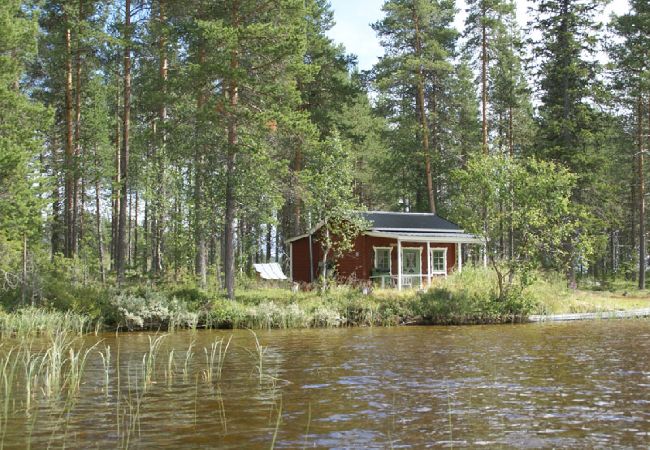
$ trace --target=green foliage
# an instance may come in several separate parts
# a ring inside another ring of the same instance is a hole
[[[10,0],[0,4],[0,57],[0,274],[0,289],[16,284],[22,258],[17,256],[25,238],[31,246],[40,239],[42,231],[42,210],[46,203],[41,196],[46,181],[41,177],[38,156],[43,150],[43,130],[47,128],[49,117],[42,106],[28,99],[23,86],[24,65],[33,58],[37,30],[35,18],[31,9],[22,7],[20,1]]]
[[[570,203],[571,194],[576,182],[576,177],[560,166],[553,163],[529,159],[519,160],[501,156],[474,157],[469,161],[466,169],[457,171],[455,175],[459,188],[455,202],[456,208],[454,217],[462,218],[467,230],[483,237],[486,241],[490,261],[497,274],[498,297],[505,302],[512,295],[516,296],[532,281],[530,276],[532,269],[550,264],[561,270],[569,270],[579,258],[589,258],[593,240],[585,230],[584,223],[589,217]],[[509,257],[505,258],[499,245],[503,230],[512,229],[514,244]]]
[[[304,197],[304,201],[307,208],[312,214],[312,220],[322,226],[317,235],[317,240],[323,249],[322,274],[323,287],[326,288],[329,275],[327,271],[328,258],[332,256],[337,257],[352,249],[354,240],[365,227],[362,218],[354,212],[359,209],[351,189],[353,178],[353,162],[348,148],[344,147],[337,133],[319,144],[310,156],[311,160],[310,168],[301,172],[302,184],[309,186],[309,190]]]
[[[183,304],[161,292],[147,290],[143,292],[120,292],[111,299],[109,305],[109,311],[106,318],[108,323],[112,323],[118,327],[125,327],[130,330],[139,329],[174,328],[178,326],[194,328],[198,320],[198,314],[189,312]]]
[[[457,142],[448,132],[456,121],[457,114],[462,115],[467,100],[474,89],[460,93],[466,98],[456,99],[454,66],[452,62],[458,33],[452,25],[455,12],[454,2],[446,0],[435,1],[409,0],[405,1],[386,1],[382,8],[386,17],[373,25],[384,48],[384,54],[373,70],[374,81],[380,95],[377,103],[377,113],[386,118],[390,125],[383,135],[391,149],[382,164],[380,181],[385,204],[391,209],[399,208],[400,202],[411,204],[416,211],[430,211],[427,188],[426,161],[430,161],[432,182],[440,183],[440,189],[443,193],[447,164],[457,158]],[[426,117],[423,123],[421,109]],[[437,196],[434,188],[434,203]]]

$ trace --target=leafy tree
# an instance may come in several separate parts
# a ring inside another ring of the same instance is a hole
[[[355,212],[359,209],[352,191],[353,175],[354,168],[352,156],[349,149],[344,147],[338,136],[335,134],[314,148],[310,155],[310,170],[306,170],[301,173],[304,185],[311,187],[306,198],[306,204],[314,222],[322,225],[319,233],[318,240],[322,248],[322,280],[324,289],[328,288],[328,259],[332,257],[336,258],[349,251],[353,248],[354,240],[364,228],[363,222]]]
[[[576,251],[582,258],[587,258],[591,252],[592,240],[584,231],[583,223],[586,217],[571,204],[570,198],[576,182],[576,176],[557,164],[533,159],[513,159],[500,154],[486,157],[476,156],[470,159],[466,168],[456,171],[454,175],[459,187],[454,203],[455,209],[453,217],[462,219],[465,229],[485,238],[490,263],[497,274],[497,290],[499,299],[504,300],[512,296],[518,296],[531,281],[532,269],[547,265],[550,260],[556,269],[565,270],[573,263]],[[511,223],[517,240],[516,250],[512,258],[502,259],[498,250],[502,223]],[[502,208],[512,203],[513,208]]]

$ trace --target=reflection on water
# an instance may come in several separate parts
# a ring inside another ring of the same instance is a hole
[[[17,383],[10,398],[0,399],[0,424],[5,448],[45,447],[96,448],[180,448],[258,448],[333,447],[379,448],[396,447],[647,447],[650,441],[650,320],[460,327],[422,327],[279,331],[257,332],[258,344],[250,331],[219,331],[179,332],[163,337],[152,358],[150,334],[128,334],[85,337],[85,347],[99,343],[88,357],[79,394],[71,401],[47,399],[36,390],[27,406],[23,386]],[[220,369],[216,342],[225,343],[233,335]],[[0,352],[6,352],[11,343],[4,342]]]

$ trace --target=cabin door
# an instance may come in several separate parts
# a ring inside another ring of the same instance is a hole
[[[419,248],[402,248],[402,286],[411,287],[418,285],[421,287],[421,252]]]

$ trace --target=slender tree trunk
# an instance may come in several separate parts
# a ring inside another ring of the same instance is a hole
[[[205,288],[207,284],[207,251],[206,230],[204,212],[204,199],[205,155],[206,151],[205,146],[202,141],[195,149],[195,158],[194,203],[195,241],[195,275],[197,276],[200,287]],[[197,109],[200,117],[203,113],[203,109],[207,100],[206,93],[204,87],[200,85],[197,103]],[[198,54],[199,56],[199,66],[205,65],[206,57],[206,51],[204,42],[200,42]],[[200,130],[197,129],[195,133],[200,134]],[[198,119],[197,124],[201,127],[200,121]]]
[[[514,122],[513,115],[513,108],[510,104],[508,112],[508,149],[509,155],[512,159],[514,156],[514,131],[513,120]]]
[[[102,283],[105,283],[104,252],[103,249],[103,242],[101,222],[100,199],[100,167],[96,144],[94,150],[95,178],[95,211],[97,240],[98,260],[98,264]]]
[[[266,246],[265,259],[268,264],[272,261],[272,226],[271,224],[267,224],[266,229],[267,227],[266,240]]]
[[[439,122],[438,111],[438,98],[436,89],[437,87],[437,78],[434,74],[431,81],[432,86],[431,103],[430,107],[431,111],[431,151],[433,155],[439,156],[438,126]],[[433,198],[434,210],[435,214],[435,206],[437,203],[437,181],[433,178],[431,173],[427,176],[431,179],[431,194],[429,200],[429,202],[431,197]]]
[[[298,185],[299,174],[302,169],[303,161],[302,142],[299,142],[296,146],[296,150],[293,167],[293,177],[294,187],[292,195],[293,195],[293,234],[298,236],[301,232],[302,224],[302,200],[299,192],[300,190]]]
[[[65,242],[64,253],[66,257],[74,257],[74,243],[75,238],[74,233],[74,186],[75,182],[74,169],[74,149],[73,140],[74,136],[73,125],[73,100],[72,96],[73,86],[72,60],[71,49],[71,30],[68,25],[65,30],[65,46],[66,50],[65,69],[65,146],[65,203],[64,208]]]
[[[135,269],[137,268],[138,262],[138,231],[139,225],[138,227],[139,204],[139,194],[136,188],[134,195],[135,195],[134,208],[134,227],[133,231],[134,237],[133,252],[132,263]]]
[[[127,257],[128,265],[131,266],[132,264],[132,244],[133,212],[133,193],[130,191],[128,195],[128,210],[127,215],[128,219],[127,234]]]
[[[125,278],[125,267],[127,248],[127,237],[126,222],[129,180],[128,175],[129,141],[130,112],[131,90],[131,62],[130,58],[131,18],[131,0],[125,0],[124,39],[125,44],[124,53],[124,95],[122,137],[122,149],[120,161],[121,173],[121,195],[118,231],[117,262],[117,273],[118,283],[123,283]]]
[[[230,116],[228,122],[228,142],[226,160],[226,185],[225,194],[226,198],[225,213],[225,283],[228,299],[234,299],[235,279],[235,250],[234,245],[236,208],[235,197],[235,183],[236,155],[238,143],[238,117],[237,113],[239,97],[239,87],[236,80],[230,79],[227,86],[230,108]],[[230,60],[231,73],[235,74],[239,66],[239,54],[237,50],[232,50]],[[239,27],[239,3],[235,0],[232,7],[234,29]]]
[[[142,273],[146,274],[148,270],[148,252],[146,247],[148,242],[150,241],[150,206],[145,196],[144,200],[145,204],[144,205],[143,232],[143,239],[145,248],[142,254]]]
[[[166,185],[164,180],[165,176],[164,156],[166,145],[166,135],[165,124],[167,117],[166,98],[163,98],[158,106],[158,126],[154,125],[155,144],[153,150],[153,156],[157,169],[158,180],[161,182],[162,196],[154,198],[152,202],[151,221],[151,271],[155,274],[159,274],[162,270],[162,245],[164,225],[165,207],[164,201]],[[165,4],[165,0],[158,0],[158,7],[159,5],[158,18],[161,32],[158,40],[159,62],[159,81],[161,90],[164,95],[167,91],[168,67],[168,58],[166,48],[166,41],[163,28],[166,21]]]
[[[637,239],[638,236],[637,231],[637,204],[637,187],[635,183],[636,177],[636,152],[638,147],[635,147],[632,157],[632,163],[630,168],[632,173],[630,184],[630,190],[629,194],[631,209],[630,207],[629,238],[632,249],[636,249]],[[638,271],[633,271],[631,275],[633,281],[637,282],[637,277]]]
[[[512,202],[509,206],[510,208],[508,232],[508,256],[510,260],[514,260],[514,228],[513,223],[512,216],[514,212],[514,205]],[[513,109],[510,104],[508,114],[508,148],[510,159],[514,158],[513,119]],[[514,189],[511,185],[510,190]]]
[[[74,173],[73,184],[74,188],[73,201],[73,234],[72,245],[73,253],[77,254],[82,237],[83,215],[82,209],[83,203],[83,195],[84,185],[80,186],[81,172],[81,138],[80,134],[81,128],[81,75],[82,71],[81,50],[81,26],[83,19],[83,0],[79,0],[79,16],[77,21],[76,42],[75,69],[75,110],[74,133]]]
[[[65,250],[65,245],[62,246],[63,241],[62,236],[61,199],[60,188],[63,183],[61,183],[58,156],[59,158],[59,143],[56,135],[54,135],[51,146],[52,150],[51,161],[51,176],[54,180],[54,186],[52,190],[52,217],[51,240],[52,259],[57,254]]]
[[[483,152],[486,156],[489,152],[488,143],[488,122],[487,113],[488,91],[487,81],[488,59],[487,24],[486,26],[487,14],[484,1],[482,1],[482,14],[481,19],[482,23],[481,28],[482,33],[481,52],[481,92],[482,136],[482,146]]]
[[[27,237],[26,233],[23,233],[23,238],[22,261],[22,267],[21,282],[22,304],[23,306],[26,305],[27,293],[28,288],[27,277]]]
[[[112,270],[117,270],[117,258],[118,236],[120,207],[121,191],[121,164],[120,160],[121,148],[121,123],[119,114],[120,106],[120,102],[119,81],[118,84],[118,94],[116,99],[115,120],[114,153],[115,175],[113,180],[112,193],[111,241],[110,250],[111,248],[111,258]]]
[[[646,259],[645,221],[645,193],[644,170],[644,155],[643,134],[644,130],[643,123],[644,119],[642,98],[639,96],[637,109],[638,115],[638,189],[639,211],[639,276],[638,283],[639,289],[645,289]],[[648,104],[649,114],[649,126],[650,124],[650,100]]]
[[[431,158],[429,144],[429,133],[425,109],[424,80],[423,68],[420,63],[418,67],[417,82],[417,100],[419,111],[421,134],[422,132],[422,148],[425,160],[425,171],[429,209],[431,213],[436,213],[436,208],[433,182],[431,166]],[[416,57],[420,58],[422,55],[422,46],[419,25],[419,17],[414,10],[415,38],[415,47]]]

